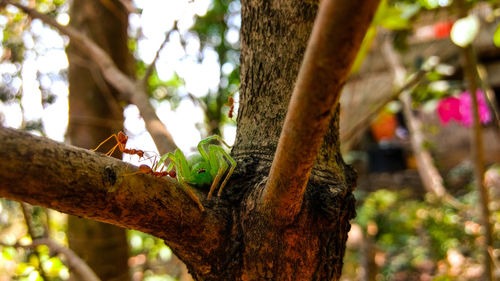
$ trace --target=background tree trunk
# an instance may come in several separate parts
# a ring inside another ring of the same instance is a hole
[[[70,121],[67,136],[73,145],[89,149],[95,147],[103,140],[122,129],[124,119],[121,107],[118,102],[118,93],[104,81],[94,64],[78,51],[70,44],[67,51],[69,62],[69,88]],[[68,224],[68,239],[70,248],[83,258],[102,280],[131,280],[127,263],[129,255],[127,238],[125,229],[115,226],[69,215]],[[132,58],[127,47],[127,40],[128,14],[118,1],[74,0],[70,11],[71,21],[71,26],[86,34],[111,55],[118,67],[125,73],[132,74]],[[121,154],[117,148],[113,156],[121,159]],[[105,7],[102,3],[109,3],[109,7]],[[110,149],[108,144],[103,150]],[[77,279],[82,279],[78,276],[71,276]]]

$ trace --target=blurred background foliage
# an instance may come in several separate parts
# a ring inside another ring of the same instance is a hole
[[[361,263],[365,259],[370,258],[377,268],[370,280],[481,280],[482,265],[480,248],[483,242],[478,209],[477,192],[471,182],[457,199],[461,204],[459,209],[446,203],[431,194],[416,194],[411,190],[379,190],[369,193],[361,191],[357,192],[358,205],[357,212],[349,238],[343,277],[342,280],[359,280],[359,276],[364,276],[363,272],[367,267]],[[485,175],[491,193],[492,222],[494,230],[494,244],[493,255],[498,257],[500,245],[500,206],[499,187],[500,173],[499,166],[493,164]]]
[[[357,214],[349,238],[342,280],[478,280],[482,270],[480,246],[482,242],[480,230],[476,191],[472,187],[472,181],[457,193],[456,199],[461,203],[460,208],[444,203],[433,195],[406,189],[393,190],[381,189],[373,191],[359,190],[356,195],[358,201]],[[166,100],[174,111],[184,99],[189,99],[204,112],[204,121],[198,128],[204,135],[223,134],[223,126],[235,126],[239,83],[239,55],[240,1],[211,0],[206,12],[195,16],[188,30],[163,31],[172,38],[178,36],[183,47],[190,41],[199,41],[195,52],[184,52],[193,59],[201,63],[209,52],[216,52],[220,76],[218,86],[210,89],[202,97],[187,92],[185,79],[177,72],[167,79],[162,79],[156,69],[148,80],[149,94],[154,105]],[[2,31],[2,54],[0,64],[0,124],[12,126],[4,112],[5,106],[15,104],[21,108],[21,121],[13,126],[44,136],[52,124],[24,108],[22,100],[27,98],[23,86],[23,68],[30,62],[39,58],[50,58],[51,52],[64,50],[67,39],[58,36],[53,30],[49,39],[40,37],[41,22],[33,21],[14,8],[0,10],[0,27]],[[46,246],[39,246],[35,249],[24,248],[32,239],[19,203],[0,199],[0,280],[65,280],[69,278],[69,270],[64,257],[50,252]],[[358,73],[367,54],[378,47],[377,34],[390,31],[393,46],[404,54],[411,46],[410,38],[416,34],[416,24],[423,13],[443,10],[452,15],[457,12],[453,0],[383,0],[369,29],[354,65],[353,74]],[[134,280],[179,280],[178,264],[172,261],[172,252],[161,240],[137,231],[129,231],[130,256],[129,265]],[[462,88],[463,78],[456,75],[444,65],[426,73],[424,80],[412,91],[415,107],[454,94]],[[33,220],[33,233],[38,237],[47,236],[67,246],[65,215],[38,207],[33,207],[29,215]],[[41,94],[39,100],[40,106],[46,111],[58,100],[66,97],[54,91],[67,85],[66,68],[40,69],[36,72],[37,87]],[[492,197],[491,205],[495,244],[492,254],[495,258],[500,256],[500,165],[490,165],[485,177]],[[22,1],[57,19],[62,23],[67,23],[68,2],[61,0],[30,1]],[[144,36],[139,27],[130,34],[129,49],[136,57],[136,69],[140,78],[149,66],[141,57],[139,40]],[[468,0],[469,7],[487,3],[491,8],[492,22],[499,22],[500,10],[498,1],[484,1]],[[500,45],[500,26],[490,35],[495,44]],[[418,71],[420,64],[417,60],[411,71]],[[60,44],[51,44],[57,36]],[[236,112],[231,112],[233,99]],[[139,9],[134,12],[139,15],[143,12]]]

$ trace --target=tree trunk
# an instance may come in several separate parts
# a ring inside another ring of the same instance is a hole
[[[235,207],[233,213],[234,225],[228,230],[227,237],[232,237],[227,249],[216,254],[221,264],[204,272],[197,268],[189,267],[197,280],[339,280],[348,232],[350,228],[349,220],[354,216],[354,198],[351,192],[354,187],[354,172],[345,165],[339,152],[338,129],[338,109],[333,118],[308,185],[302,210],[293,223],[279,228],[257,210],[259,202],[277,145],[291,95],[317,11],[317,5],[300,1],[263,1],[247,0],[242,2],[241,53],[241,83],[237,138],[232,154],[238,163],[237,172],[227,189],[229,199]]]
[[[118,103],[118,92],[107,84],[90,61],[70,44],[67,50],[69,62],[69,92],[70,119],[67,137],[73,145],[89,149],[97,146],[100,142],[123,128],[123,120],[122,108]],[[128,265],[128,243],[125,229],[112,225],[76,217],[68,216],[68,240],[70,248],[83,258],[86,262],[102,280],[130,280]],[[127,47],[127,39],[128,15],[118,1],[106,1],[112,6],[108,7],[103,6],[101,1],[77,0],[72,2],[70,13],[71,21],[71,26],[85,33],[112,56],[118,67],[126,73],[131,74],[132,58]],[[121,152],[117,149],[113,156],[121,159]],[[72,279],[83,280],[80,276],[72,275]]]

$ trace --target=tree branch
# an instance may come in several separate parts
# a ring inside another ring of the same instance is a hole
[[[402,86],[391,95],[386,97],[383,101],[379,103],[376,107],[367,114],[364,115],[358,122],[344,130],[344,133],[341,132],[340,140],[343,144],[351,139],[360,132],[364,131],[376,117],[381,110],[383,109],[392,101],[399,98],[400,94],[412,88],[417,85],[421,80],[430,70],[422,68],[417,72]]]
[[[28,204],[24,202],[21,202],[20,204],[23,215],[24,218],[27,226],[28,233],[33,240],[37,238],[39,237],[36,234],[35,236],[34,226],[31,214],[31,206]]]
[[[0,196],[9,199],[27,202],[61,211],[70,214],[84,217],[132,229],[136,229],[164,239],[177,253],[184,254],[189,253],[190,259],[199,262],[216,246],[226,242],[221,240],[225,236],[220,234],[226,227],[225,213],[219,209],[207,208],[205,212],[200,212],[197,206],[182,189],[178,183],[171,179],[161,179],[142,174],[130,175],[138,169],[119,160],[83,149],[55,142],[45,138],[37,137],[25,132],[0,127]],[[210,246],[194,247],[201,244]]]
[[[2,0],[1,3],[13,5],[21,10],[32,18],[38,19],[57,30],[61,33],[69,37],[71,41],[81,52],[89,57],[99,68],[107,82],[120,92],[125,99],[129,100],[138,107],[145,122],[147,129],[151,135],[159,151],[163,153],[174,151],[177,147],[174,142],[172,137],[164,125],[157,116],[155,110],[149,102],[148,95],[140,81],[136,81],[126,75],[118,69],[108,54],[90,39],[83,34],[69,26],[62,26],[54,19],[35,10],[10,0]]]
[[[28,233],[33,241],[34,240],[38,237],[35,234],[34,226],[32,218],[31,213],[32,210],[30,205],[24,202],[20,203],[22,211],[26,224],[28,232]],[[42,266],[39,266],[39,271],[40,275],[44,280],[48,280],[45,271]],[[35,254],[37,257],[40,262],[40,256],[39,251],[35,249]]]
[[[493,247],[493,232],[490,217],[489,202],[490,202],[488,190],[484,182],[484,152],[482,126],[479,115],[478,108],[478,102],[476,93],[478,88],[477,85],[477,69],[476,56],[473,47],[470,45],[462,48],[462,55],[464,62],[464,70],[468,86],[468,90],[471,96],[472,101],[473,119],[474,121],[471,136],[471,154],[474,164],[474,175],[476,187],[478,191],[479,199],[481,223],[483,227],[483,234],[485,239],[483,247],[484,263],[484,277],[486,281],[494,280],[493,263],[488,251],[488,247]]]
[[[471,133],[471,158],[474,164],[474,173],[475,183],[478,193],[480,216],[482,227],[482,232],[484,236],[484,241],[482,246],[484,270],[483,275],[484,280],[488,281],[495,280],[495,275],[492,258],[489,253],[488,249],[493,248],[494,242],[493,228],[490,217],[489,202],[490,204],[489,192],[485,184],[484,179],[485,166],[484,161],[484,150],[482,126],[479,114],[477,94],[479,77],[477,70],[477,58],[472,43],[461,48],[461,55],[463,63],[464,77],[468,84],[467,88],[471,96],[472,102],[473,125]],[[469,13],[467,6],[468,4],[463,0],[459,0],[457,4],[460,17],[466,17]]]
[[[95,274],[93,270],[76,254],[72,250],[57,243],[54,240],[45,238],[47,239],[38,239],[33,241],[32,245],[35,246],[41,245],[45,245],[51,250],[56,253],[63,254],[66,258],[70,270],[73,270],[78,273],[78,275],[87,281],[100,281],[99,277]]]
[[[264,191],[262,199],[268,213],[274,215],[274,220],[284,223],[290,222],[301,209],[303,197],[308,178],[332,116],[333,109],[337,106],[341,90],[349,73],[362,40],[378,5],[378,0],[365,1],[357,0],[347,2],[338,0],[322,0],[319,10],[292,96],[267,184]]]

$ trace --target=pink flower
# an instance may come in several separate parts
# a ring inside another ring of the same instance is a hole
[[[469,92],[466,91],[460,94],[460,112],[462,116],[461,123],[465,126],[469,127],[473,125],[473,119],[474,121],[473,113],[474,115],[473,108],[473,103],[472,98]],[[487,103],[484,93],[480,90],[476,91],[476,95],[478,102],[478,106],[479,116],[481,123],[485,124],[491,120],[491,114],[489,109]]]
[[[468,91],[466,91],[460,94],[459,98],[453,97],[448,97],[443,99],[439,101],[437,109],[438,116],[439,116],[441,121],[444,125],[448,124],[450,120],[455,120],[459,122],[463,125],[468,127],[472,126],[473,122],[472,98]],[[491,114],[484,94],[480,89],[476,93],[478,101],[478,108],[480,120],[483,124],[488,123],[491,119]]]
[[[459,121],[463,118],[462,117],[460,110],[460,101],[458,98],[454,97],[448,97],[440,100],[437,107],[437,112],[439,116],[441,121],[444,125],[448,124],[450,120],[455,119],[453,120]]]

